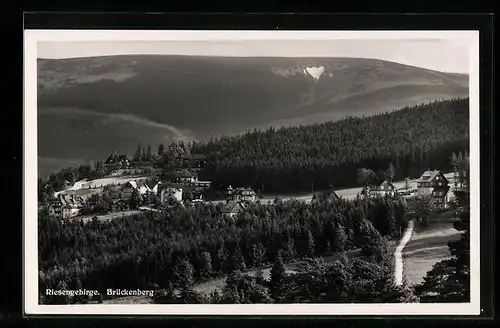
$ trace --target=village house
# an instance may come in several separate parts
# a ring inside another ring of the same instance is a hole
[[[68,192],[59,194],[56,200],[49,204],[48,209],[49,215],[57,217],[66,218],[70,218],[78,215],[80,212],[86,199],[90,197],[94,192],[83,191],[85,192]]]
[[[186,169],[184,169],[176,173],[175,178],[175,182],[178,183],[190,184],[196,182],[197,180],[197,176],[188,170]]]
[[[362,196],[369,197],[375,195],[375,193],[378,189],[378,186],[376,185],[367,185],[362,188],[360,193]]]
[[[181,187],[170,185],[172,186],[166,186],[160,189],[160,200],[161,204],[165,204],[167,201],[171,199],[180,202],[182,201],[183,192]]]
[[[392,183],[387,180],[385,180],[379,185],[368,185],[362,188],[361,193],[361,195],[368,197],[385,196],[393,196],[397,194],[398,193],[396,188]]]
[[[207,189],[210,188],[211,184],[211,181],[206,181],[196,180],[192,182],[191,181],[191,186],[196,189],[199,190]]]
[[[126,168],[130,166],[130,163],[128,158],[127,155],[117,155],[117,154],[114,149],[109,157],[108,157],[104,163],[104,167],[112,169],[121,169]]]
[[[146,184],[151,192],[157,195],[159,191],[158,189],[161,184],[161,182],[157,180],[150,180],[146,182]]]
[[[239,201],[234,201],[234,200],[224,204],[222,211],[223,215],[228,218],[233,218],[239,214],[237,213],[239,213],[245,209],[246,205],[243,203]]]
[[[227,189],[226,194],[226,198],[227,202],[233,201],[254,202],[256,201],[257,197],[257,196],[253,189],[249,188],[241,188],[233,189],[231,185]]]
[[[448,191],[450,190],[448,179],[439,171],[435,170],[433,171],[425,171],[417,181],[417,194],[420,196],[431,196],[435,203],[438,205],[446,207],[449,202],[452,198],[452,193]]]
[[[179,161],[180,167],[178,168],[197,169],[203,169],[207,162],[206,157],[204,154],[196,154],[186,153],[188,154],[183,154],[179,155]]]
[[[392,183],[387,180],[385,180],[376,188],[378,189],[371,191],[381,196],[393,196],[397,193],[396,188]]]
[[[313,195],[311,202],[314,203],[320,202],[322,201],[326,201],[330,203],[333,203],[339,200],[340,200],[340,198],[336,192],[332,190],[329,191],[317,192],[316,191]]]
[[[148,192],[152,192],[151,191],[148,186],[144,181],[128,181],[122,188],[122,197],[125,199],[130,199],[135,189],[136,190],[138,191],[140,195],[144,195]]]

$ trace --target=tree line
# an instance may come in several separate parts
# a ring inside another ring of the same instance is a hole
[[[202,173],[207,179],[212,180],[214,186],[223,187],[229,185],[250,185],[256,189],[266,192],[287,192],[308,191],[313,188],[320,189],[351,187],[356,185],[358,168],[371,168],[380,178],[391,164],[394,168],[396,180],[412,177],[416,178],[426,169],[452,170],[448,158],[453,153],[468,150],[469,137],[469,98],[433,102],[390,112],[367,117],[350,117],[334,122],[276,129],[272,127],[263,131],[257,130],[236,136],[224,136],[205,142],[193,143],[191,152],[206,154],[210,160],[207,167]]]
[[[157,288],[184,290],[196,283],[238,271],[261,268],[273,262],[279,254],[287,261],[339,253],[355,249],[364,249],[369,254],[367,236],[379,235],[383,238],[399,237],[400,232],[406,224],[405,202],[398,198],[381,198],[365,199],[359,198],[353,201],[339,200],[333,203],[325,200],[309,204],[297,201],[279,202],[270,205],[252,204],[235,218],[227,218],[222,215],[222,205],[200,204],[189,208],[173,202],[160,213],[144,213],[107,222],[90,222],[86,224],[77,220],[62,221],[40,213],[38,229],[40,289],[41,293],[47,288],[56,288],[82,286],[87,289],[126,288]],[[62,302],[58,298],[41,295],[41,303]]]

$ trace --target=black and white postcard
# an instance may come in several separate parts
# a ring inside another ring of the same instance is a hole
[[[25,30],[25,59],[24,156],[25,310],[27,314],[250,315],[473,315],[480,314],[479,197],[479,37],[478,31],[255,31]]]

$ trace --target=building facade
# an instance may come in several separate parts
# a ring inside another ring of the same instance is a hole
[[[239,201],[230,201],[224,205],[222,212],[225,217],[229,218],[233,218],[239,214],[239,213],[245,209],[245,204]]]
[[[248,202],[255,202],[257,199],[257,195],[253,189],[249,188],[241,188],[233,189],[232,186],[229,186],[226,191],[226,198],[227,202],[233,201]]]
[[[165,204],[167,201],[171,199],[180,202],[182,201],[182,194],[183,196],[182,188],[180,188],[172,186],[167,186],[169,187],[162,188],[160,192],[160,198],[161,204]]]
[[[450,192],[449,182],[445,176],[438,170],[432,171],[425,171],[417,181],[417,196],[428,196],[432,198],[436,205],[446,207],[447,205],[453,198],[452,192]]]
[[[147,193],[147,192],[151,192],[150,188],[148,186],[145,182],[141,181],[129,181],[123,186],[122,191],[122,198],[126,199],[130,199],[135,189],[136,190],[138,191],[140,195],[143,195]]]

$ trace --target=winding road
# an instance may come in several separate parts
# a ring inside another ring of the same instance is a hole
[[[404,248],[410,240],[413,232],[414,226],[414,221],[410,220],[402,238],[398,246],[395,251],[394,255],[395,259],[395,264],[394,275],[396,285],[403,285],[403,258],[402,253]]]

